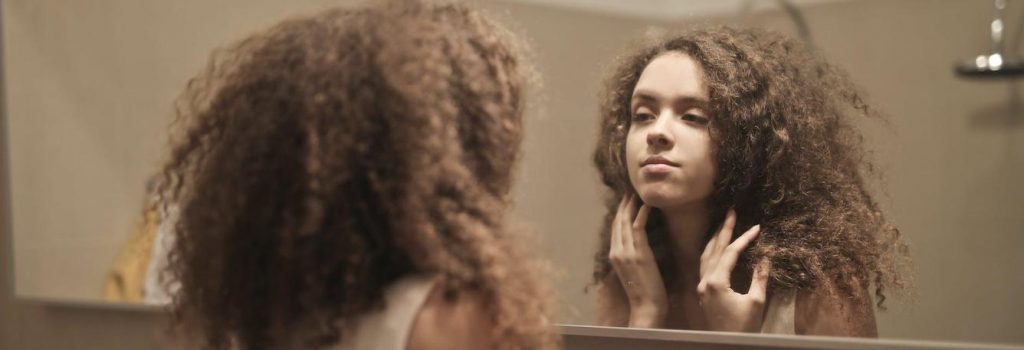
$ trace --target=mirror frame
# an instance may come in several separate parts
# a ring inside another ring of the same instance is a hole
[[[563,336],[566,349],[624,349],[637,348],[654,350],[661,349],[822,349],[849,350],[857,349],[910,350],[941,349],[948,350],[1023,350],[1024,345],[971,343],[965,342],[927,341],[891,339],[873,339],[842,337],[743,333],[681,330],[651,329],[571,325],[557,325],[557,332]]]

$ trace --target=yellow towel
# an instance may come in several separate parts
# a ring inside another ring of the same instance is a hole
[[[152,249],[159,224],[159,216],[156,210],[148,210],[140,220],[132,234],[117,256],[105,282],[104,299],[109,301],[142,303],[144,296],[144,286],[147,268],[151,259]]]

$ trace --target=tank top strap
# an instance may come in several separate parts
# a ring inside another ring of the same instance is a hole
[[[395,282],[385,290],[384,300],[386,304],[384,309],[360,317],[349,336],[331,349],[342,350],[406,350],[414,322],[427,299],[436,284],[437,279],[435,275],[425,274],[404,277]]]
[[[782,290],[772,294],[767,304],[761,330],[761,333],[782,334],[795,334],[795,314],[796,294],[794,290]]]

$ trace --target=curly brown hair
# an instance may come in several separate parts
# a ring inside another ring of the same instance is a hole
[[[730,207],[738,212],[738,233],[758,223],[763,229],[756,243],[745,253],[743,268],[750,272],[750,263],[765,258],[771,261],[770,286],[774,289],[818,290],[848,296],[867,297],[864,292],[873,282],[878,306],[882,308],[886,289],[901,291],[908,286],[903,271],[907,261],[907,248],[898,229],[889,223],[867,189],[864,177],[877,173],[865,155],[862,135],[850,124],[858,117],[885,119],[865,103],[859,90],[842,70],[826,62],[819,53],[790,38],[764,30],[714,27],[695,29],[650,45],[623,59],[606,84],[606,91],[600,111],[602,120],[594,162],[610,192],[600,246],[595,258],[594,283],[599,283],[613,271],[608,258],[611,221],[615,216],[619,199],[633,191],[624,160],[624,146],[631,119],[631,95],[642,72],[655,57],[668,52],[686,53],[702,66],[710,99],[711,120],[709,125],[718,171],[710,200],[712,222],[721,222]],[[667,286],[676,278],[663,216],[654,210],[647,225],[648,238]],[[712,236],[709,229],[704,242]]]
[[[525,79],[531,71],[520,59],[526,48],[515,36],[479,11],[457,3],[401,0],[328,10],[309,16],[286,20],[214,54],[206,70],[190,82],[178,105],[179,130],[161,178],[161,202],[181,210],[164,280],[178,288],[171,307],[176,326],[202,333],[206,349],[263,349],[281,340],[299,324],[312,324],[309,346],[322,346],[343,340],[360,315],[384,308],[383,290],[402,276],[425,273],[439,274],[445,298],[452,300],[468,290],[481,297],[499,348],[543,349],[558,342],[550,327],[550,304],[539,261],[528,256],[521,232],[510,228],[505,219],[512,168],[520,153]]]

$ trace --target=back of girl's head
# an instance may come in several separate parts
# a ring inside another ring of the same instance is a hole
[[[552,343],[546,322],[546,297],[531,277],[533,265],[516,263],[521,252],[503,221],[511,172],[521,140],[523,80],[517,41],[485,15],[459,4],[408,0],[337,9],[285,21],[215,54],[206,71],[191,81],[179,104],[180,131],[165,168],[161,191],[164,201],[181,208],[167,278],[179,287],[173,306],[178,322],[203,333],[209,348],[263,348],[281,339],[298,322],[313,326],[313,343],[328,343],[343,338],[356,316],[382,307],[382,289],[403,276],[415,273],[438,273],[452,298],[461,290],[474,290],[483,295],[494,320],[495,337],[505,346],[543,347]]]
[[[902,288],[904,281],[897,269],[905,248],[897,230],[889,224],[868,192],[864,176],[874,169],[865,156],[860,133],[852,126],[857,118],[877,116],[862,99],[862,94],[842,70],[824,60],[818,52],[799,41],[765,30],[714,27],[694,29],[652,44],[622,59],[608,81],[601,111],[601,135],[593,158],[605,184],[618,198],[632,190],[624,163],[624,145],[631,117],[630,100],[640,75],[651,60],[667,52],[681,52],[693,58],[702,68],[710,100],[711,119],[709,126],[717,164],[717,176],[711,198],[713,222],[721,222],[727,208],[735,208],[740,222],[738,232],[759,223],[764,230],[752,252],[750,259],[770,258],[772,265],[771,279],[775,287],[808,289],[821,287],[834,292],[858,295],[874,281],[880,304],[885,287]],[[596,257],[595,279],[610,272],[606,244]],[[652,243],[666,240],[659,218],[651,217]],[[608,221],[614,216],[615,203],[609,203]],[[667,261],[658,264],[668,269],[674,265]],[[667,251],[660,252],[661,259],[669,259]],[[663,270],[669,280],[673,272]]]

